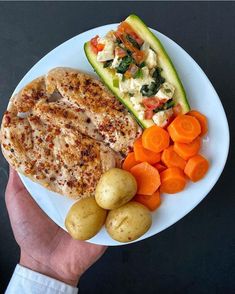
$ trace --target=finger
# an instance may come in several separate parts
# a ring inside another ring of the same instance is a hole
[[[58,229],[57,225],[51,220],[48,217],[41,209],[34,200],[28,192],[21,181],[16,171],[10,169],[8,185],[7,186],[5,200],[6,198],[6,204],[10,220],[17,242],[22,245],[22,240],[27,238],[28,235],[40,237],[40,236],[44,235],[45,240],[49,243],[49,242],[52,237],[52,232]],[[35,229],[36,231],[37,234],[35,234]]]
[[[9,167],[9,178],[7,186],[10,185],[13,190],[18,189],[24,187],[24,186],[17,172],[10,166]]]
[[[26,189],[21,180],[18,174],[14,169],[10,167],[9,172],[9,178],[6,190],[6,194],[5,196],[7,208],[10,216],[16,218],[13,216],[17,215],[18,217],[24,215],[26,218],[28,215],[32,215],[34,214],[37,216],[42,215],[40,216],[47,217],[34,200]]]
[[[19,194],[20,196],[23,194],[25,194],[25,198],[30,197],[30,196],[25,188],[18,175],[16,171],[11,167],[9,169],[9,177],[6,189],[5,195],[5,199],[7,207],[8,209],[8,205],[13,201],[14,203],[16,194]]]

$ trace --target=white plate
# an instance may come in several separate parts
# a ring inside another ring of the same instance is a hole
[[[178,221],[194,208],[209,192],[215,184],[219,177],[225,165],[229,147],[229,131],[226,116],[223,108],[218,96],[210,82],[204,73],[194,60],[178,45],[173,41],[159,32],[153,30],[165,47],[174,64],[185,87],[191,107],[197,109],[206,115],[209,121],[209,132],[203,140],[203,147],[201,152],[210,160],[211,164],[209,171],[204,179],[195,184],[189,183],[184,191],[175,195],[163,195],[163,202],[159,209],[153,213],[153,224],[149,231],[138,240],[144,239],[160,232]],[[93,70],[86,58],[83,49],[83,44],[97,34],[102,36],[111,29],[115,29],[118,24],[112,24],[93,29],[83,33],[67,41],[53,50],[32,67],[32,68],[21,81],[15,90],[15,93],[32,80],[37,77],[44,74],[51,69],[58,66],[63,66],[76,68],[93,74]],[[64,219],[73,201],[65,197],[49,191],[25,177],[21,176],[22,181],[27,189],[38,204],[55,223],[64,229]],[[104,229],[88,242],[107,245],[120,245],[122,244],[111,239]]]

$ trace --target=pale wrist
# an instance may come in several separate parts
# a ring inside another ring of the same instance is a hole
[[[61,275],[57,273],[55,269],[53,269],[53,264],[52,266],[46,265],[42,263],[37,261],[27,254],[23,252],[21,252],[20,260],[19,264],[30,269],[34,271],[50,277],[54,279],[58,280],[74,287],[76,287],[77,286],[79,281],[79,277],[75,278],[72,278],[64,277]]]

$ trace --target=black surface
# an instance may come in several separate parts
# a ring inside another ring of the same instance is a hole
[[[230,124],[231,144],[235,138],[234,118],[235,108],[234,82],[235,22],[235,3],[175,2],[142,2],[108,3],[74,2],[66,3],[56,2],[12,3],[0,2],[0,104],[1,116],[7,105],[8,99],[15,87],[28,70],[42,57],[50,50],[71,37],[88,29],[109,23],[118,22],[133,12],[142,17],[149,25],[170,37],[185,49],[199,64],[208,76],[220,96]],[[105,256],[84,275],[80,283],[80,293],[129,293],[235,293],[234,223],[235,219],[234,202],[235,191],[234,180],[234,154],[232,146],[224,172],[215,186],[204,201],[178,223],[156,236],[138,243],[122,247],[109,248]],[[6,287],[19,256],[19,251],[11,231],[4,201],[4,191],[7,180],[7,162],[0,156],[0,282],[2,290]]]

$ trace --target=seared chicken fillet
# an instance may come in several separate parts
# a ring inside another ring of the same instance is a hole
[[[38,78],[23,88],[19,93],[12,97],[3,118],[1,129],[1,143],[3,153],[11,166],[21,173],[51,190],[70,197],[76,199],[93,195],[98,181],[102,174],[109,169],[120,165],[121,156],[117,151],[125,152],[132,147],[133,142],[138,135],[139,129],[135,121],[115,98],[105,89],[101,83],[89,76],[70,69],[58,69],[51,70],[47,76]]]
[[[78,72],[78,71],[66,68],[55,68],[48,73],[47,76],[46,81],[48,93],[52,93],[58,91],[64,98],[66,100],[84,110],[87,115],[98,130],[103,139],[103,141],[116,151],[121,151],[125,153],[132,148],[134,141],[140,133],[140,129],[137,123],[124,107],[104,86],[101,82],[88,75]]]

